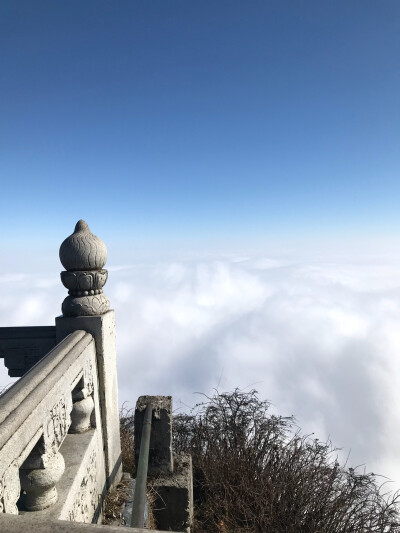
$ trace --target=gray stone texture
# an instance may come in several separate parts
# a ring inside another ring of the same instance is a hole
[[[0,514],[0,533],[25,533],[29,532],[36,533],[121,533],[121,528],[113,526],[104,526],[92,524],[74,523],[62,520],[50,520],[36,515],[34,516],[16,516],[5,514]],[[145,529],[130,528],[131,533],[168,533]]]
[[[62,303],[62,312],[64,316],[96,316],[107,312],[110,307],[110,302],[105,294],[96,294],[98,295],[78,296],[67,296]]]
[[[25,463],[20,470],[20,477],[21,489],[25,491],[24,508],[29,511],[36,511],[48,508],[56,503],[58,499],[58,493],[56,487],[65,470],[65,464],[64,459],[61,453],[57,452],[48,459],[48,460],[45,468],[25,468]]]
[[[66,271],[61,272],[61,281],[68,290],[69,294],[62,303],[62,312],[64,317],[89,316],[94,316],[106,313],[110,307],[110,303],[107,297],[103,292],[103,287],[107,280],[108,272],[103,267],[107,259],[107,250],[104,242],[91,232],[85,221],[81,220],[76,224],[74,233],[64,240],[60,248],[60,260]]]
[[[135,454],[135,461],[138,465],[144,415],[147,404],[151,403],[153,407],[152,425],[150,443],[149,456],[148,475],[151,476],[161,473],[172,473],[174,468],[173,464],[172,445],[172,396],[140,396],[136,404],[134,424]]]
[[[79,220],[76,225],[73,233],[62,242],[59,253],[60,261],[66,270],[99,270],[104,266],[107,260],[107,250],[103,241],[91,232],[87,223],[83,220]]]
[[[152,482],[152,486],[155,496],[155,500],[153,503],[153,513],[158,528],[182,532],[189,533],[193,522],[193,492],[192,461],[190,455],[177,455],[175,458],[175,469],[173,474],[161,476],[157,476]]]
[[[68,434],[59,450],[65,460],[65,471],[57,485],[58,501],[52,506],[47,509],[39,511],[34,514],[21,509],[20,514],[23,518],[36,516],[49,520],[69,520],[74,522],[91,523],[101,518],[101,507],[106,485],[105,468],[102,435],[98,428],[93,428],[86,432],[79,434]]]

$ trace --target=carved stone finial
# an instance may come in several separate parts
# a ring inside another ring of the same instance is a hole
[[[62,304],[62,311],[64,316],[90,316],[103,314],[108,311],[110,306],[108,298],[103,293],[102,288],[107,281],[108,273],[103,267],[107,259],[107,250],[103,241],[91,232],[87,223],[83,220],[79,220],[75,227],[74,233],[64,240],[60,248],[60,261],[66,270],[60,273],[63,285],[69,290],[69,295]]]
[[[74,233],[64,240],[61,245],[59,254],[61,262],[65,269],[74,271],[87,270],[97,270],[102,269],[106,262],[107,258],[107,250],[103,241],[91,232],[87,223],[83,220],[79,220],[75,227]]]

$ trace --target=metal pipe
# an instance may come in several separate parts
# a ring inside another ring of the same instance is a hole
[[[131,527],[142,528],[144,527],[144,517],[146,501],[146,489],[149,452],[153,408],[151,403],[149,403],[146,408],[144,416],[139,458],[136,479],[132,512],[131,523]]]

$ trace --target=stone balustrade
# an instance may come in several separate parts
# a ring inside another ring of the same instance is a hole
[[[37,511],[50,517],[82,521],[91,521],[98,511],[106,481],[97,374],[96,351],[94,339],[90,333],[77,330],[63,340],[17,382],[0,397],[0,512],[15,514],[31,511]],[[79,455],[79,465],[74,465],[74,455]],[[63,498],[57,497],[61,489]]]

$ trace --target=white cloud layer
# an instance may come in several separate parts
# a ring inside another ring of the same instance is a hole
[[[400,426],[400,270],[390,258],[318,260],[292,260],[257,256],[144,262],[129,266],[111,268],[106,292],[117,315],[117,337],[120,404],[127,401],[132,408],[140,394],[173,394],[176,408],[194,404],[199,399],[193,392],[213,393],[211,389],[256,388],[262,397],[271,401],[275,411],[285,415],[294,414],[303,431],[325,440],[329,435],[335,445],[344,448],[344,456],[351,449],[350,464],[365,464],[368,469],[400,481],[400,438],[397,430]],[[44,325],[53,323],[65,293],[57,277],[41,276],[38,283],[34,275],[0,275],[0,325]],[[0,375],[0,385],[6,385],[4,373]]]

